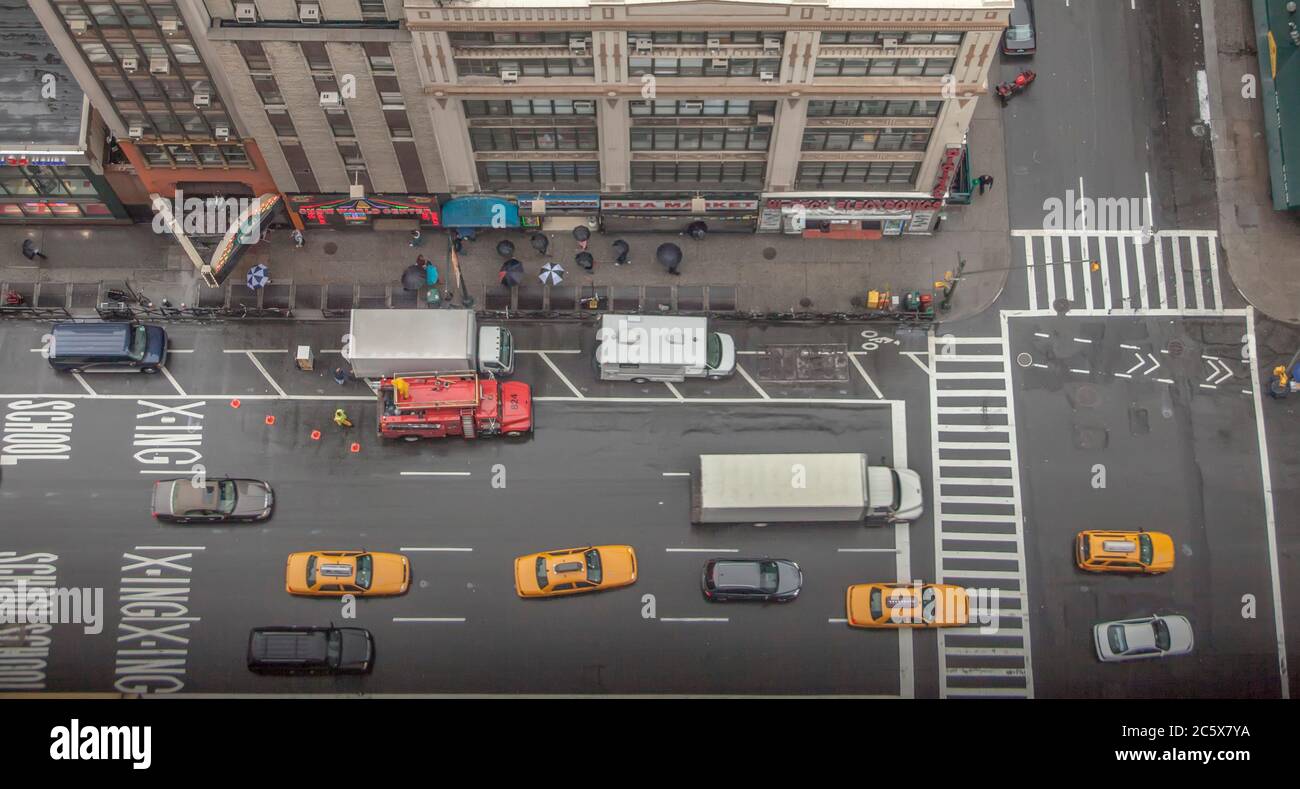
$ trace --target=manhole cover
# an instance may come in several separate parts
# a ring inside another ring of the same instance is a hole
[[[1017,357],[1017,364],[1023,368],[1027,368],[1032,364],[1033,358],[1029,353],[1020,353]]]
[[[1098,391],[1095,386],[1087,385],[1080,385],[1076,392],[1076,403],[1080,406],[1091,408],[1097,406],[1100,400]]]
[[[777,255],[777,250],[773,247],[765,247],[762,253],[763,258],[767,260],[773,260]]]
[[[1071,310],[1072,305],[1070,300],[1062,298],[1053,302],[1053,309],[1059,313],[1065,313]]]
[[[813,303],[812,300],[806,297],[802,297],[799,302],[801,307],[805,309],[811,307]]]
[[[1179,340],[1173,340],[1168,343],[1167,349],[1172,357],[1180,357],[1185,351],[1185,344]]]
[[[338,248],[337,244],[334,242],[327,242],[323,248],[324,253],[328,255],[332,255],[336,253]]]

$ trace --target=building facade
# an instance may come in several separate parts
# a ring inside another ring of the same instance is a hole
[[[177,0],[28,0],[151,193],[282,194],[294,216],[315,224],[368,224],[388,217],[437,221],[429,206],[459,195],[492,194],[518,204],[524,225],[575,214],[642,228],[699,217],[720,229],[802,232],[807,227],[880,235],[930,232],[951,188],[976,102],[987,93],[987,79],[1013,0]]]

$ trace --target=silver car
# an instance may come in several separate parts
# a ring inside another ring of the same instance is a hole
[[[1101,623],[1094,626],[1094,639],[1098,656],[1102,662],[1117,662],[1189,654],[1193,648],[1193,634],[1191,624],[1186,617],[1179,615],[1155,616],[1144,618]]]
[[[274,498],[269,483],[258,480],[225,478],[204,480],[197,485],[189,478],[157,480],[153,495],[153,515],[157,520],[176,523],[208,523],[238,521],[248,522],[265,520],[271,516]]]

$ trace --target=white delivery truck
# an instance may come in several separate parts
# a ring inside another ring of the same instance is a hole
[[[721,379],[734,373],[736,365],[735,342],[730,335],[710,331],[705,317],[651,316],[630,314],[607,314],[602,316],[595,352],[595,363],[602,380],[644,383],[651,381],[681,382],[689,378]]]
[[[343,346],[344,358],[351,364],[353,375],[359,378],[375,379],[413,373],[478,372],[495,376],[509,376],[514,370],[513,338],[508,330],[495,326],[477,326],[475,313],[468,310],[436,309],[360,309],[352,311],[350,329]]]
[[[696,524],[741,523],[860,522],[869,520],[912,521],[923,513],[922,483],[918,473],[909,469],[870,465],[864,453],[820,453],[816,454],[759,454],[701,455],[692,482],[691,521]]]

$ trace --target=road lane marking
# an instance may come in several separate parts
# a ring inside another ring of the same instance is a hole
[[[161,371],[169,381],[180,396],[186,396],[186,393],[166,366],[160,368]]]
[[[93,396],[98,396],[96,392],[92,389],[82,376],[80,373],[72,373],[73,376],[83,388],[88,395]]]
[[[847,357],[878,398],[883,399],[883,394],[858,360],[855,355],[851,354]]]
[[[574,396],[580,399],[585,399],[585,397],[560,370],[551,360],[546,352],[539,352],[537,354],[568,388],[572,392]]]
[[[676,553],[738,553],[739,549],[725,548],[665,548],[665,552]]]
[[[899,548],[838,548],[837,553],[886,553],[895,554],[899,552]]]
[[[763,400],[767,400],[771,399],[767,393],[763,389],[751,376],[738,361],[736,364],[736,370],[741,373],[742,377],[753,387]]]
[[[516,354],[530,354],[534,355],[553,354],[578,354],[582,353],[582,349],[516,349]]]
[[[223,349],[223,353],[232,354],[236,354],[243,353],[247,354],[256,353],[289,353],[288,349]]]
[[[678,401],[684,400],[683,396],[674,385],[670,382],[664,381],[665,385],[670,391]]]
[[[828,618],[828,623],[835,624],[847,624],[848,621],[847,618]]]
[[[463,617],[395,617],[391,620],[395,623],[465,623],[467,619]]]
[[[473,552],[474,548],[464,547],[401,547],[398,551],[405,552]]]
[[[399,476],[440,476],[467,477],[472,475],[472,472],[466,471],[402,471]]]
[[[931,371],[928,364],[921,362],[918,357],[921,355],[929,355],[916,352],[899,352],[903,355],[911,359],[927,376],[931,374]]]
[[[662,472],[662,477],[687,477],[691,476],[691,472]]]
[[[259,360],[256,357],[254,351],[246,351],[245,354],[249,359],[282,398],[287,396],[286,392],[279,386]]]
[[[711,623],[709,622],[724,623],[729,622],[729,618],[721,617],[662,617],[657,621],[664,622],[697,623]]]

